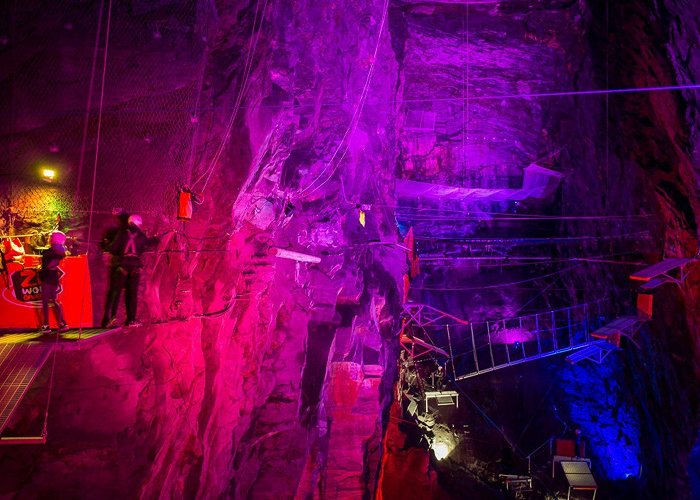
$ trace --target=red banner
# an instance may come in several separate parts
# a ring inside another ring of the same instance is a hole
[[[41,304],[41,285],[38,275],[41,260],[40,256],[26,255],[23,264],[16,262],[7,262],[7,274],[0,275],[0,328],[36,328],[43,324],[43,318]],[[70,327],[89,327],[93,326],[91,294],[91,283],[87,255],[63,258],[59,267],[60,272],[58,300],[62,305],[65,319]],[[50,310],[50,323],[53,328],[57,327],[55,312]]]

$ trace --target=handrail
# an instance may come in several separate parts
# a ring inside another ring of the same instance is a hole
[[[401,338],[411,339],[412,346],[420,339],[420,345],[449,358],[456,380],[461,380],[502,368],[578,349],[592,343],[591,332],[599,328],[604,320],[605,299],[599,299],[595,301],[537,313],[476,323],[467,321],[428,305],[419,303],[408,303],[403,306],[405,315],[401,330]],[[449,329],[447,338],[433,337],[425,328]],[[469,327],[449,333],[450,322]]]

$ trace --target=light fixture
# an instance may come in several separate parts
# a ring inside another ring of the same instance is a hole
[[[436,460],[441,460],[447,457],[451,451],[449,445],[444,442],[435,440],[431,447],[435,456]]]
[[[46,167],[42,167],[40,171],[42,180],[50,183],[55,182],[57,175],[57,173],[55,169]]]

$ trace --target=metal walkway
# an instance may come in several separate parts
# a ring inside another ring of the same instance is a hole
[[[40,370],[48,358],[52,348],[51,343],[35,344],[10,344],[0,345],[0,434],[2,432]]]
[[[603,314],[604,300],[521,317],[472,324],[426,305],[409,303],[404,305],[404,320],[400,338],[403,347],[418,360],[421,356],[440,357],[452,363],[452,373],[455,380],[462,380],[504,368],[554,355],[570,352],[602,342],[591,335],[605,325],[606,320]]]
[[[47,334],[43,334],[34,330],[29,331],[7,330],[0,330],[0,347],[7,344],[52,344],[57,343],[61,349],[65,350],[73,348],[78,348],[85,342],[97,337],[119,330],[119,328],[104,329],[102,328],[86,328],[82,329],[72,329],[59,334],[59,338],[56,340],[56,333]],[[3,382],[0,377],[0,384]]]
[[[81,347],[82,343],[115,331],[119,329],[75,329],[59,334],[58,340],[55,333],[44,335],[36,332],[0,331],[0,433],[1,435],[25,395],[54,348],[61,350]]]

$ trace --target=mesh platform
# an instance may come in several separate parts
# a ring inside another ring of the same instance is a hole
[[[56,333],[44,334],[34,331],[0,331],[0,346],[6,345],[29,344],[40,344],[53,345],[56,341],[60,344],[73,344],[78,343],[106,335],[120,329],[118,328],[107,329],[97,328],[90,328],[88,329],[72,329],[59,334],[58,340],[56,337]]]
[[[31,344],[10,344],[0,345],[0,434],[2,432],[39,371],[47,360],[53,345],[49,343],[33,343]]]

